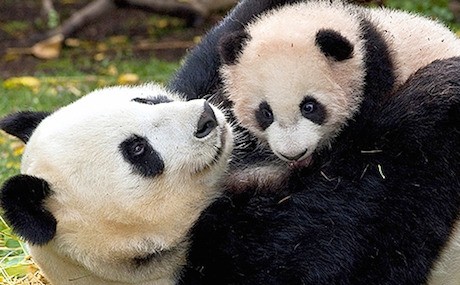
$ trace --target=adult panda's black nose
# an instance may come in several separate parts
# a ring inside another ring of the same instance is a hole
[[[217,120],[211,106],[205,101],[204,106],[203,112],[201,115],[197,125],[197,129],[195,133],[195,137],[199,138],[203,138],[210,134],[212,130],[214,130],[217,126]]]

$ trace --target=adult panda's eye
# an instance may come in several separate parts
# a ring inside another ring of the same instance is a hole
[[[134,172],[143,176],[148,177],[152,177],[160,174],[164,171],[165,165],[163,160],[159,153],[156,151],[146,138],[138,135],[133,135],[125,140],[119,145],[119,149],[125,160],[131,165]]]
[[[259,106],[255,113],[255,117],[261,129],[264,130],[267,128],[272,124],[274,120],[274,116],[272,111],[268,103],[266,102],[262,102]]]
[[[137,156],[142,155],[145,151],[145,143],[141,141],[142,142],[135,142],[132,147],[132,154],[133,156]]]

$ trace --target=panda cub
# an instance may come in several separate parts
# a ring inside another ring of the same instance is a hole
[[[220,193],[218,183],[226,170],[232,146],[232,132],[222,113],[204,100],[185,101],[178,96],[153,84],[136,87],[115,87],[98,90],[53,113],[33,112],[19,112],[0,120],[0,128],[26,142],[20,174],[6,181],[1,191],[1,203],[5,217],[15,230],[28,244],[32,256],[53,285],[106,284],[176,284],[186,260],[189,241],[189,231],[201,213]]]
[[[301,167],[310,165],[314,152],[328,146],[346,124],[358,111],[367,112],[385,96],[406,81],[411,74],[435,60],[460,55],[460,40],[450,31],[439,23],[413,14],[381,8],[373,9],[357,6],[339,1],[320,1],[316,0],[284,5],[264,13],[243,29],[222,38],[220,46],[222,61],[221,73],[226,95],[233,104],[232,109],[238,122],[267,144],[278,157],[292,165]]]

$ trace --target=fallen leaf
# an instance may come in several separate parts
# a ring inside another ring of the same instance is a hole
[[[42,59],[51,59],[59,57],[62,46],[63,40],[64,42],[64,36],[61,34],[59,34],[45,40],[41,41],[34,45],[31,49],[31,53],[36,57]]]
[[[103,52],[101,52],[94,55],[94,60],[96,61],[100,61],[104,60],[106,56],[105,55]]]
[[[64,43],[65,43],[66,46],[71,47],[79,47],[81,45],[81,41],[79,39],[73,38],[69,38],[67,39],[66,39]]]
[[[126,73],[120,75],[117,80],[117,83],[123,85],[130,84],[134,84],[138,82],[139,81],[139,77],[137,74],[131,73]]]
[[[116,76],[118,74],[118,70],[115,65],[111,64],[107,69],[107,74],[112,76]]]
[[[27,54],[27,55],[31,54],[36,57],[42,59],[53,59],[59,57],[63,42],[64,38],[62,34],[59,34],[52,37],[37,43],[31,47],[19,48],[15,48],[15,47],[7,49],[7,54],[10,59],[15,55],[23,55]]]
[[[119,35],[117,36],[113,36],[109,38],[109,42],[112,44],[123,44],[128,42],[128,37],[123,35]]]
[[[26,87],[30,89],[35,92],[38,92],[41,83],[40,80],[34,77],[28,76],[24,76],[26,77],[12,77],[8,79],[6,79],[3,83],[3,87],[7,89],[13,89],[22,87]]]

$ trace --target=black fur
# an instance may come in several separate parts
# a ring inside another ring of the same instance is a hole
[[[219,55],[218,44],[223,36],[244,29],[245,25],[252,21],[259,15],[265,12],[286,4],[302,2],[304,0],[243,0],[216,26],[205,35],[200,44],[193,48],[187,56],[183,65],[168,84],[169,89],[185,95],[187,99],[191,99],[202,98],[207,95],[216,93],[222,83],[219,75],[218,70],[222,63]]]
[[[259,106],[255,113],[255,117],[258,123],[260,128],[263,130],[267,129],[273,122],[274,118],[272,110],[269,104],[265,101],[263,101]]]
[[[390,52],[386,43],[382,35],[370,21],[364,19],[361,21],[361,25],[363,32],[363,37],[365,40],[365,67],[366,71],[364,93],[367,98],[363,105],[363,109],[372,108],[372,106],[366,106],[368,105],[372,105],[382,100],[382,97],[393,91],[395,83],[394,67]]]
[[[45,208],[44,203],[47,197],[53,194],[47,182],[43,179],[26,175],[17,175],[6,181],[1,190],[0,195],[0,204],[4,211],[3,216],[13,228],[17,234],[24,238],[29,243],[40,245],[45,244],[51,240],[55,236],[57,222],[51,213]]]
[[[174,101],[172,100],[166,96],[162,95],[160,95],[158,96],[146,98],[136,98],[132,99],[132,101],[144,104],[153,105],[155,105],[165,103],[169,103]]]
[[[232,33],[228,35],[224,35],[218,44],[220,57],[221,57],[224,64],[232,65],[237,63],[238,56],[243,49],[244,45],[246,41],[251,40],[249,35],[244,29]]]
[[[219,200],[209,208],[195,228],[189,266],[184,278],[184,284],[423,284],[442,248],[448,239],[460,209],[460,119],[460,58],[436,62],[418,72],[393,95],[385,98],[361,112],[366,114],[366,120],[358,117],[338,137],[332,148],[319,153],[312,167],[292,172],[284,187],[273,193],[248,191],[241,194],[232,194],[229,188],[226,197]]]
[[[337,61],[341,61],[352,58],[354,48],[350,41],[344,37],[339,33],[333,30],[329,29],[323,29],[317,32],[315,43],[320,49],[326,57],[331,57]]]
[[[165,167],[164,162],[160,155],[156,152],[146,138],[136,135],[134,135],[124,141],[120,144],[119,148],[125,160],[131,164],[133,169],[133,172],[146,177],[153,177],[159,175],[163,173]]]
[[[23,111],[25,112],[20,112],[9,115],[0,120],[0,128],[9,134],[13,135],[21,140],[26,143],[29,139],[35,129],[42,120],[51,114],[47,112],[41,112]]]

